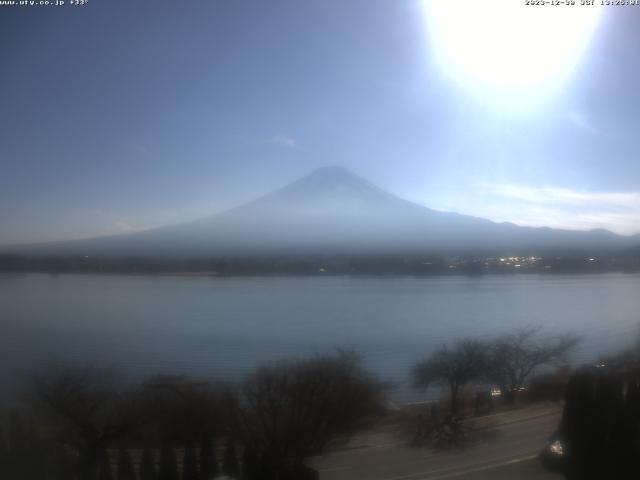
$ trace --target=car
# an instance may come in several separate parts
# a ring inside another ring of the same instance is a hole
[[[548,469],[557,472],[562,472],[565,470],[567,462],[565,442],[560,434],[556,431],[549,439],[547,443],[539,455],[539,458],[543,466]]]

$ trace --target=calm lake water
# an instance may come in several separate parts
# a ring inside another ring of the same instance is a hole
[[[551,336],[570,331],[585,336],[572,361],[585,362],[633,343],[640,333],[640,274],[549,275],[461,276],[423,278],[403,277],[276,277],[228,278],[147,276],[0,274],[0,386],[11,387],[25,372],[52,363],[73,362],[117,365],[134,375],[156,372],[185,373],[237,380],[262,362],[329,351],[337,347],[353,347],[364,355],[367,365],[383,378],[395,382],[394,394],[399,401],[416,399],[408,383],[411,365],[440,345],[465,336],[485,338],[525,325],[543,326],[543,335]]]

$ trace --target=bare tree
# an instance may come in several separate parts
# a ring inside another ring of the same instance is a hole
[[[543,341],[537,337],[540,328],[527,327],[518,330],[513,333],[499,337],[492,344],[490,350],[490,359],[487,371],[488,379],[496,383],[501,390],[506,402],[513,403],[517,392],[524,387],[529,376],[542,366],[557,363],[565,360],[567,354],[581,340],[578,336],[567,334],[550,341]]]
[[[454,418],[458,413],[458,398],[460,389],[467,384],[482,377],[486,373],[487,359],[487,348],[484,343],[474,340],[463,340],[455,343],[453,347],[443,346],[429,357],[414,366],[413,370],[414,386],[425,389],[434,383],[447,385],[450,393],[450,413]]]
[[[357,356],[347,352],[339,352],[338,354],[322,356],[303,361],[293,362],[260,369],[246,381],[240,393],[238,412],[239,431],[245,447],[251,451],[263,471],[279,478],[284,478],[303,468],[303,461],[310,454],[320,451],[337,435],[347,432],[359,421],[373,412],[380,399],[381,385],[364,371]]]
[[[124,436],[139,424],[145,417],[133,393],[125,390],[118,385],[113,370],[91,368],[58,370],[35,376],[33,386],[33,397],[37,408],[53,435],[53,440],[60,445],[73,448],[78,455],[78,476],[80,480],[93,480],[96,476],[99,464],[109,444]]]
[[[212,436],[216,429],[221,429],[226,419],[223,411],[226,407],[225,402],[227,395],[226,386],[210,381],[194,379],[184,376],[156,376],[146,381],[143,386],[149,414],[152,420],[147,426],[151,438],[160,439],[165,442],[176,443],[184,445],[197,442],[204,436]]]

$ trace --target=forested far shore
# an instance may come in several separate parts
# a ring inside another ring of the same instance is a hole
[[[255,275],[383,275],[387,274],[406,275],[442,275],[461,274],[474,275],[498,273],[545,273],[640,272],[640,255],[596,256],[587,254],[483,256],[472,255],[450,256],[428,255],[313,255],[249,256],[231,256],[200,258],[162,258],[139,256],[119,257],[93,256],[28,256],[9,254],[0,254],[0,272],[92,273],[168,273],[228,276]]]

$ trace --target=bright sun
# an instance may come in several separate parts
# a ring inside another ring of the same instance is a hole
[[[437,0],[422,0],[432,47],[438,61],[447,74],[470,88],[500,90],[515,93],[536,89],[559,82],[569,74],[586,48],[589,40],[598,23],[602,9],[597,5],[585,6],[576,0],[576,5],[559,5],[527,6],[524,0],[459,1]]]

